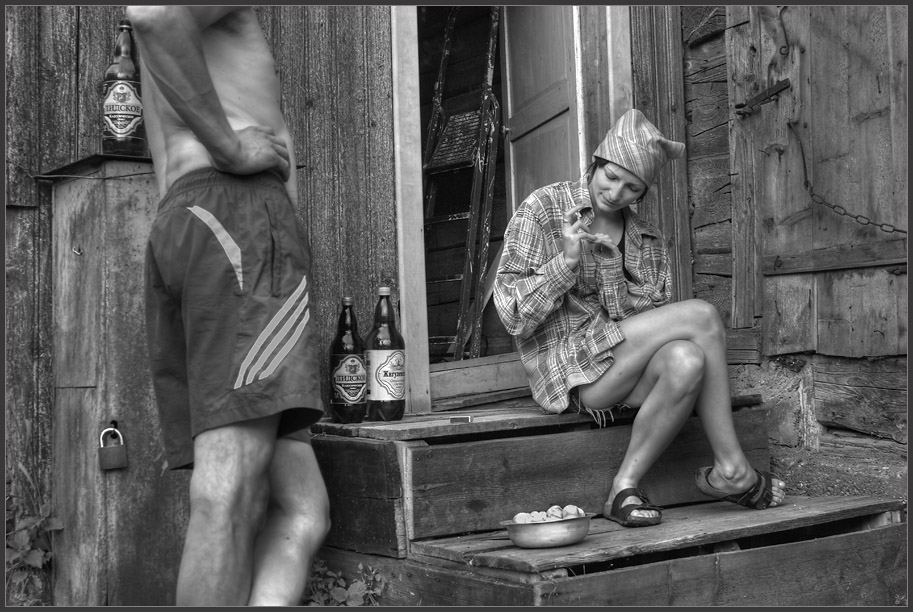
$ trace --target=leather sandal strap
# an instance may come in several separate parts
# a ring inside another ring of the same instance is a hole
[[[645,510],[652,510],[661,511],[662,508],[653,504],[642,489],[638,487],[630,487],[618,492],[612,504],[612,513],[625,512],[625,516],[629,515],[631,511],[636,509]],[[635,496],[642,500],[642,504],[630,504],[626,507],[622,507],[622,501],[631,496]]]

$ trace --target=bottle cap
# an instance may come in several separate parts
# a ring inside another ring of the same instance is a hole
[[[342,299],[342,304],[345,306],[352,306],[354,303],[354,299],[350,296],[344,296]]]
[[[390,287],[386,286],[380,286],[378,290],[378,295],[383,296],[389,296],[391,293]]]

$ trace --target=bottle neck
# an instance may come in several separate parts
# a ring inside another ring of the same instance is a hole
[[[387,325],[395,328],[395,320],[391,302],[389,296],[380,296],[375,309],[375,326]]]
[[[132,58],[133,52],[133,41],[132,32],[130,29],[121,27],[116,37],[113,56],[115,60],[119,59]]]
[[[351,331],[357,331],[357,323],[352,306],[344,306],[339,319],[339,326],[342,330]]]

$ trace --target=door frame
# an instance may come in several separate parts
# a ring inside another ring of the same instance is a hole
[[[425,266],[420,109],[417,6],[391,6],[394,162],[395,202],[397,225],[397,253],[400,294],[399,298],[401,330],[407,350],[406,369],[406,414],[417,414],[431,412],[431,406]]]
[[[406,410],[408,414],[431,413],[433,400],[527,386],[526,376],[517,352],[472,360],[430,365],[429,351],[424,248],[417,12],[417,6],[391,6],[394,140],[398,260],[400,287],[401,326],[408,352]],[[632,71],[634,57],[631,45],[631,16],[628,7],[604,6],[574,6],[573,19],[577,88],[577,126],[581,160],[586,160],[611,123],[632,105],[634,89]],[[592,71],[591,57],[606,69],[601,76]]]

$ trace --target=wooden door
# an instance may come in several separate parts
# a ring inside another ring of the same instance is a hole
[[[574,14],[572,6],[552,5],[548,6],[507,6],[504,10],[502,37],[503,111],[505,130],[505,156],[507,164],[508,197],[513,211],[534,189],[553,182],[578,178],[582,173],[578,121],[574,30],[573,25]]]
[[[746,324],[763,313],[764,353],[770,355],[811,351],[837,357],[887,357],[907,354],[907,283],[906,270],[907,184],[906,65],[895,60],[907,56],[906,7],[864,6],[819,7],[728,7],[727,49],[732,110],[730,125],[734,241],[754,246],[760,256],[760,272],[750,276],[763,284],[764,300],[751,299],[745,311]],[[789,82],[788,88],[756,105],[743,106],[773,86]],[[734,285],[736,299],[742,291]]]
[[[145,338],[143,278],[145,243],[160,200],[149,161],[104,160],[94,156],[53,173],[65,177],[54,185],[53,254],[55,394],[53,499],[64,528],[53,535],[54,604],[66,606],[172,606],[189,508],[188,497],[189,471],[164,472],[160,427],[151,384]],[[115,420],[127,448],[127,467],[110,471],[98,469],[99,434]]]

